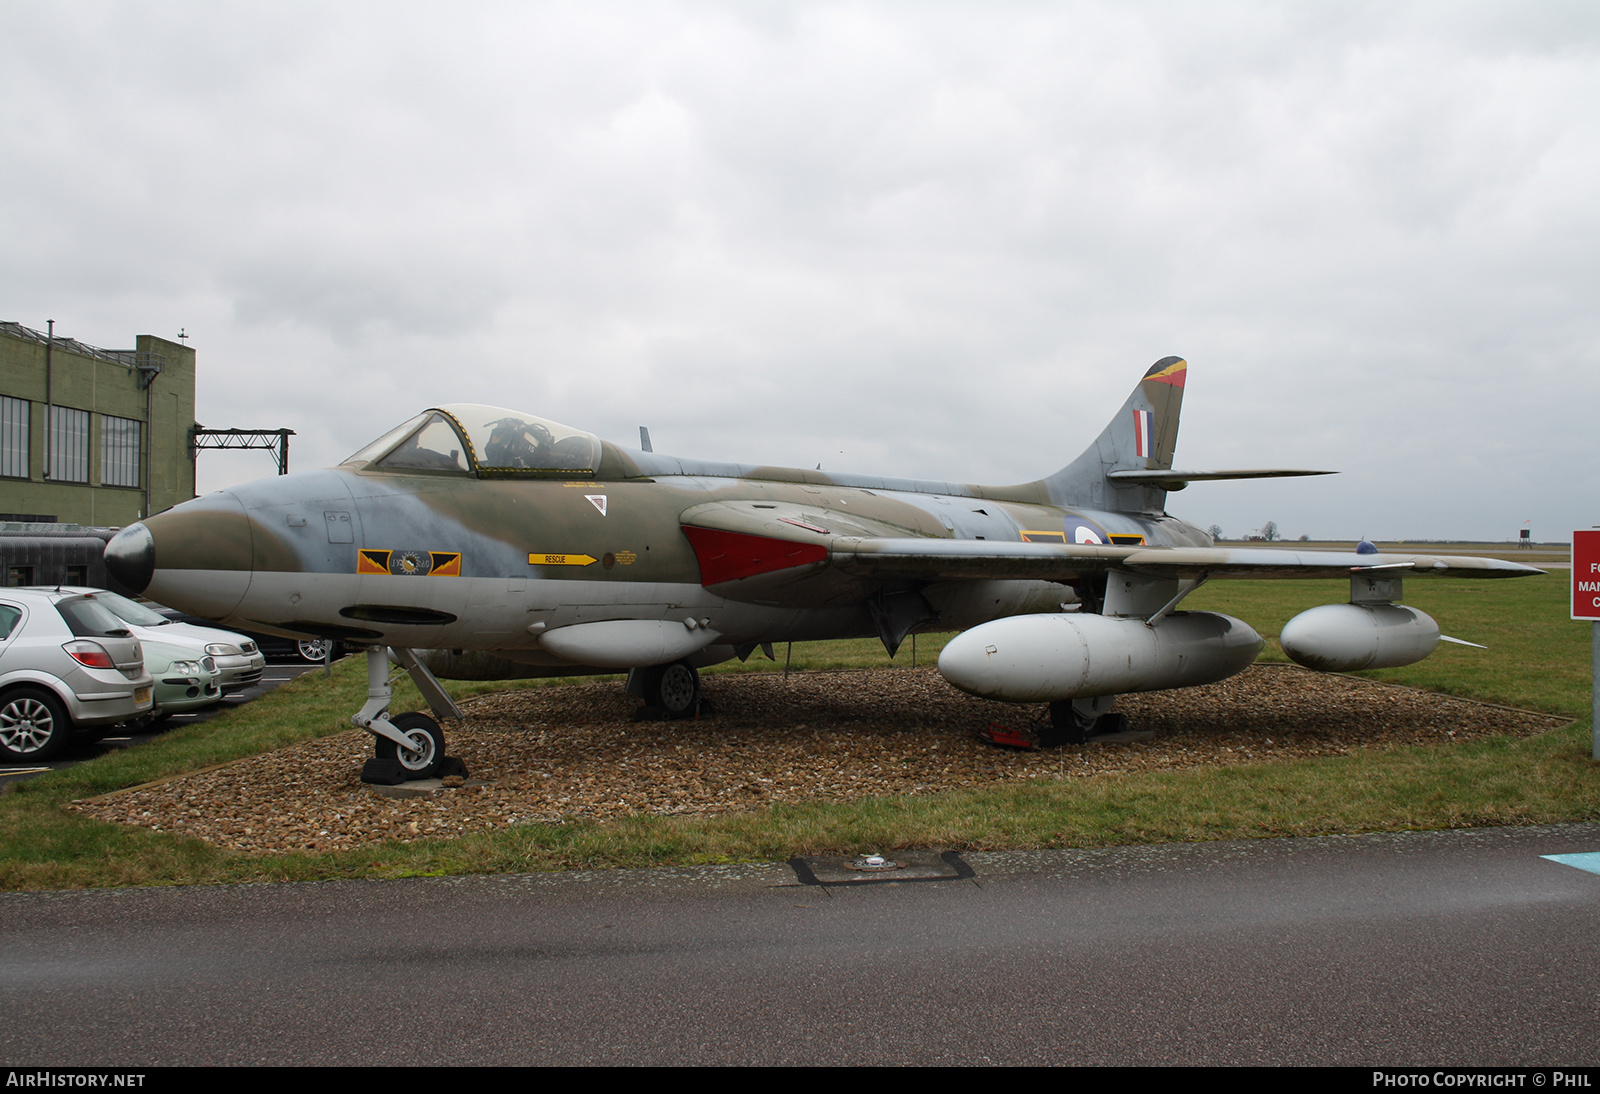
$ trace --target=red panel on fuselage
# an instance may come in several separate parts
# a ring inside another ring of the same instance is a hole
[[[822,545],[800,543],[761,536],[687,526],[682,529],[697,555],[704,587],[825,560],[829,554]]]

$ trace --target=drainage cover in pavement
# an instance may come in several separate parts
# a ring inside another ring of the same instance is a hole
[[[957,880],[975,876],[971,868],[961,860],[957,852],[906,851],[880,855],[866,855],[850,857],[796,857],[789,861],[801,883],[811,885],[855,885],[891,882]]]

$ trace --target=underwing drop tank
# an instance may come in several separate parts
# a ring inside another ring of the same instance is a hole
[[[1389,603],[1373,604],[1349,603],[1317,606],[1294,617],[1283,628],[1279,642],[1287,656],[1299,664],[1319,671],[1340,672],[1403,666],[1420,661],[1433,652],[1441,638],[1439,625],[1428,615],[1411,607]]]
[[[1065,613],[1021,616],[993,621],[963,632],[946,645],[939,658],[939,672],[958,689],[981,697],[1013,702],[1053,701],[1202,685],[1228,678],[1252,664],[1264,642],[1248,624],[1226,615],[1203,612],[1169,614],[1152,626],[1140,618]]]

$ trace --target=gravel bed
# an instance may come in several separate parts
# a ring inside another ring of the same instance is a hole
[[[515,825],[648,814],[712,814],[790,802],[933,793],[1018,779],[1051,779],[1131,771],[1255,763],[1401,744],[1439,743],[1504,734],[1526,736],[1567,723],[1564,719],[1290,667],[1257,666],[1230,680],[1206,687],[1122,697],[1116,706],[1146,738],[1027,752],[1000,750],[979,741],[975,734],[992,723],[1031,733],[1042,721],[1043,707],[987,702],[957,693],[931,669],[707,676],[702,689],[717,713],[696,721],[632,722],[637,701],[615,683],[542,688],[484,696],[464,705],[470,723],[447,726],[448,747],[483,784],[409,800],[383,797],[359,782],[359,769],[372,750],[370,735],[354,730],[210,770],[72,805],[80,812],[117,823],[191,835],[220,846],[252,853],[343,850],[386,840],[452,836]]]

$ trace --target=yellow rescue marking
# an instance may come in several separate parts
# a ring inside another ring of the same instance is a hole
[[[637,558],[637,554],[629,550],[623,550],[615,553],[615,557],[617,562],[624,565],[630,565],[635,562]]]
[[[587,566],[595,563],[598,559],[585,554],[538,554],[530,553],[528,559],[529,565],[576,566]]]
[[[1109,537],[1112,545],[1129,546],[1140,546],[1145,544],[1145,537],[1141,534],[1123,534],[1111,533]]]
[[[1050,531],[1025,530],[1020,532],[1023,542],[1066,542],[1066,534],[1062,531]]]

